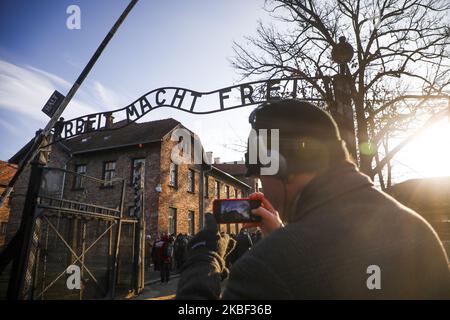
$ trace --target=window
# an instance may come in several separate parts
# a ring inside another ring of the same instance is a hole
[[[234,188],[234,198],[238,198],[238,192],[237,188]]]
[[[7,222],[1,222],[0,225],[0,235],[6,235],[7,226]]]
[[[226,224],[226,233],[229,234],[231,233],[231,229],[230,224]]]
[[[170,207],[172,208],[169,208],[169,222],[168,220],[169,226],[168,231],[169,235],[174,234],[176,234],[177,230],[177,210],[178,209]]]
[[[220,198],[220,182],[216,180],[215,183],[215,198],[218,199]]]
[[[128,209],[128,216],[133,217],[135,213],[135,208],[134,206],[130,206]]]
[[[229,199],[230,197],[230,186],[226,185],[225,188],[226,194],[226,198]]]
[[[74,185],[74,189],[79,189],[84,188],[84,177],[80,176],[86,174],[86,165],[76,165],[75,169],[75,173],[76,171],[77,175],[75,175]]]
[[[204,177],[204,185],[203,190],[204,198],[208,198],[209,196],[209,178],[206,174]]]
[[[195,174],[194,170],[190,169],[188,171],[188,192],[195,192]]]
[[[116,162],[114,161],[107,161],[109,162],[104,162],[103,175],[103,180],[109,181],[104,183],[105,186],[112,186],[112,180],[115,176],[116,170]]]
[[[133,184],[135,180],[136,174],[137,176],[137,172],[136,170],[139,164],[142,164],[144,167],[144,174],[145,172],[145,158],[140,158],[138,159],[133,159],[132,162],[131,179],[131,183]]]
[[[173,187],[177,187],[178,170],[178,166],[175,163],[171,162],[170,167],[169,180],[169,185]]]
[[[195,215],[194,211],[190,211],[192,210],[188,211],[188,234],[190,235],[194,235],[195,233]]]
[[[235,231],[237,235],[239,232],[239,226],[236,222],[235,227]]]

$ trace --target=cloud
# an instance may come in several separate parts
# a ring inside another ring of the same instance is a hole
[[[20,66],[0,59],[0,108],[9,112],[15,113],[38,122],[36,129],[49,119],[41,110],[44,104],[55,89],[63,93],[67,93],[71,87],[71,83],[64,79],[56,75],[31,66]],[[116,108],[126,104],[125,99],[98,81],[86,81],[83,86],[77,93],[75,98],[68,105],[63,115],[67,119],[74,118],[79,116],[104,110]]]
[[[19,135],[21,131],[20,128],[19,128],[15,126],[11,123],[1,118],[0,119],[0,127],[5,129],[12,133],[12,134]]]
[[[93,81],[92,83],[92,87],[94,91],[94,93],[100,100],[104,108],[106,106],[108,110],[109,110],[125,106],[127,102],[128,101],[124,101],[124,99],[123,95],[118,95],[117,93],[110,89],[106,87],[101,83],[97,81]],[[129,100],[128,103],[130,102]]]

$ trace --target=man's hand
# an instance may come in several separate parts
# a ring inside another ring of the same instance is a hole
[[[235,240],[231,239],[228,234],[220,234],[217,223],[214,217],[211,213],[205,213],[205,228],[195,235],[193,239],[189,242],[188,247],[190,254],[200,250],[204,251],[206,249],[215,252],[223,259],[234,249],[235,244]],[[230,241],[233,243],[229,246]]]
[[[221,290],[220,282],[227,277],[229,272],[226,266],[225,260],[228,254],[234,249],[235,241],[225,234],[220,234],[215,217],[208,212],[205,216],[205,227],[192,238],[188,245],[188,258],[182,268],[177,290],[177,299],[189,300],[194,299],[216,299],[220,298]]]
[[[265,198],[263,193],[258,192],[250,195],[249,199],[256,200],[261,200],[261,206],[255,209],[252,209],[251,213],[257,216],[261,216],[261,221],[253,223],[247,223],[242,227],[246,228],[259,227],[259,228],[264,236],[277,229],[278,229],[284,226],[281,220],[277,211],[273,207],[269,201]]]

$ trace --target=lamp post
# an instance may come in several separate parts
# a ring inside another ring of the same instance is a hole
[[[334,103],[331,107],[331,113],[338,125],[342,139],[346,142],[347,148],[355,160],[357,159],[357,153],[354,120],[352,102],[352,88],[354,88],[353,79],[348,68],[348,64],[353,57],[354,53],[353,47],[347,42],[345,37],[341,36],[338,43],[332,48],[331,56],[333,61],[339,64],[339,73],[333,77]]]

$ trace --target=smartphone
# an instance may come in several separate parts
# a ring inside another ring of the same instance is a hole
[[[261,200],[256,200],[246,198],[242,199],[220,199],[214,200],[213,205],[213,213],[216,220],[218,224],[238,223],[242,223],[257,222],[261,221],[261,217],[251,214],[251,210],[257,208],[261,205]]]

